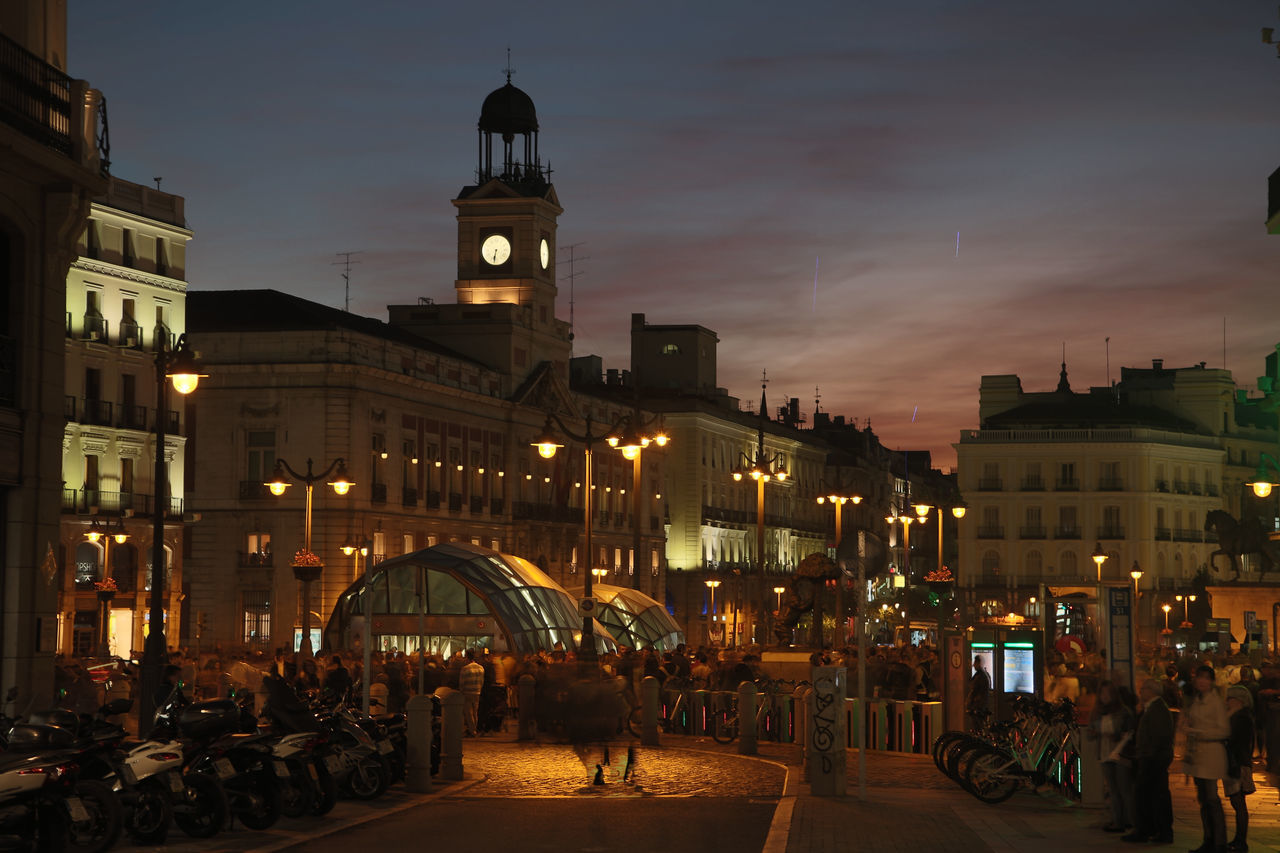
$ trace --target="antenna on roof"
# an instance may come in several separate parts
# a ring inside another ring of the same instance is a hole
[[[590,259],[588,255],[578,259],[574,250],[585,243],[579,243],[561,247],[568,250],[569,256],[567,260],[556,263],[568,263],[569,271],[565,278],[569,283],[569,297],[570,317],[569,324],[570,328],[569,339],[571,343],[574,339],[574,288],[576,277],[582,274],[576,270],[576,261]]]
[[[503,69],[506,76],[507,85],[511,83],[511,77],[515,72],[511,64],[511,49],[509,45],[506,49],[507,55],[507,66]]]
[[[157,190],[160,190],[160,185],[163,178],[161,177],[153,177],[153,181],[155,182]]]
[[[1108,386],[1112,385],[1109,364],[1109,336],[1105,336],[1106,363],[1106,373]]]
[[[345,268],[341,274],[344,280],[344,310],[349,313],[350,297],[350,268],[353,263],[359,263],[359,261],[353,262],[351,259],[353,255],[364,253],[362,251],[336,252],[337,256],[343,258],[343,261],[334,262],[330,265],[342,266]]]

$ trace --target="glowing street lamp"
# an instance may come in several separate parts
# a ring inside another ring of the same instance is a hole
[[[1171,629],[1168,626],[1169,611],[1170,612],[1172,608],[1166,601],[1161,607],[1164,614],[1164,627],[1162,633],[1167,634],[1171,633]]]
[[[1101,547],[1100,542],[1097,542],[1091,557],[1097,567],[1097,575],[1098,583],[1101,584],[1102,580],[1102,569],[1103,565],[1108,558],[1106,553]]]
[[[272,479],[265,484],[273,495],[281,497],[291,485],[289,477],[305,485],[304,543],[303,550],[293,560],[292,569],[302,588],[302,635],[298,652],[306,658],[314,655],[310,636],[311,616],[311,583],[318,579],[323,569],[322,561],[312,551],[312,525],[313,491],[315,483],[324,481],[332,473],[334,478],[327,483],[340,496],[346,495],[354,484],[348,477],[343,457],[338,457],[320,474],[313,474],[311,457],[306,460],[306,474],[299,474],[283,458],[277,458]]]
[[[1180,594],[1175,596],[1175,600],[1182,602],[1184,605],[1184,619],[1179,628],[1186,629],[1193,627],[1189,620],[1189,603],[1196,601],[1196,595],[1190,594],[1185,596]]]
[[[1280,467],[1275,458],[1265,453],[1261,453],[1259,463],[1256,470],[1254,480],[1245,484],[1251,487],[1256,497],[1261,498],[1269,497],[1276,483],[1269,478],[1266,468],[1268,467],[1280,474]]]
[[[713,624],[716,620],[715,593],[716,588],[721,584],[721,580],[707,580],[703,581],[710,591],[710,617]]]

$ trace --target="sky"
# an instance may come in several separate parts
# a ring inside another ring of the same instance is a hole
[[[350,310],[385,321],[388,304],[454,301],[456,226],[451,200],[475,178],[479,106],[511,69],[538,109],[540,150],[564,210],[558,227],[559,317],[574,320],[574,355],[601,355],[607,367],[628,368],[631,313],[657,324],[700,324],[718,333],[719,385],[754,406],[765,369],[771,409],[794,396],[809,419],[815,408],[871,426],[888,448],[931,450],[935,466],[953,466],[960,431],[978,427],[978,387],[985,374],[1017,373],[1028,392],[1054,389],[1064,352],[1073,389],[1104,385],[1124,366],[1225,366],[1249,389],[1280,337],[1280,237],[1265,234],[1267,176],[1280,165],[1280,60],[1259,29],[1280,24],[1273,0],[844,0],[837,2],[470,3],[301,0],[202,3],[70,1],[68,70],[104,92],[108,104],[113,175],[184,196],[191,230],[186,278],[192,290],[274,288],[339,308],[345,304],[340,253],[352,251]]]

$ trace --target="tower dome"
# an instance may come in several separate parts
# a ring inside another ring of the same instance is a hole
[[[528,95],[508,81],[504,86],[490,93],[484,100],[478,125],[480,131],[499,134],[508,139],[517,134],[535,133],[539,130],[534,103]]]

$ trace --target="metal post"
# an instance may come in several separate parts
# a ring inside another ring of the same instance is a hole
[[[162,670],[167,662],[167,647],[164,628],[164,520],[167,501],[167,480],[165,468],[165,419],[167,415],[166,358],[165,350],[157,339],[157,350],[155,359],[157,391],[155,435],[153,530],[153,542],[147,635],[144,644],[143,659],[140,676],[139,734],[144,735],[150,731],[156,707],[157,694],[162,678]]]
[[[364,540],[364,573],[362,598],[364,619],[363,634],[362,704],[365,715],[370,713],[370,689],[372,682],[371,664],[372,658],[372,607],[371,596],[372,544],[371,540]]]
[[[756,723],[757,689],[753,683],[744,681],[737,687],[738,699],[738,754],[745,755],[754,755],[758,753]]]
[[[441,775],[443,779],[458,780],[463,778],[462,750],[463,746],[463,712],[464,698],[461,693],[450,688],[442,687],[437,689],[436,694],[440,699],[442,708],[441,723],[441,738],[442,742],[441,761]]]
[[[641,546],[642,542],[641,529],[641,515],[643,504],[641,494],[642,478],[642,464],[643,450],[633,459],[633,475],[632,479],[633,499],[633,531],[632,572],[631,587],[656,594],[656,590],[647,588],[650,584],[641,582]]]
[[[659,702],[659,691],[660,685],[658,679],[653,676],[645,676],[641,683],[642,719],[642,730],[641,743],[645,746],[659,746],[658,722]]]
[[[299,647],[299,654],[303,660],[314,657],[310,634],[311,594],[311,581],[309,576],[302,581],[302,635]],[[305,485],[304,544],[304,548],[307,552],[312,553],[311,539],[312,523],[313,483],[309,479]],[[307,468],[310,475],[310,461]]]
[[[409,698],[406,705],[407,727],[407,746],[405,784],[407,790],[414,793],[429,793],[432,788],[430,758],[432,738],[432,715],[434,698],[420,694]]]
[[[418,594],[419,604],[418,637],[418,695],[423,695],[425,690],[425,621],[427,605],[426,600],[426,565],[420,567],[421,571],[417,579],[419,586]]]
[[[856,593],[857,601],[855,624],[858,635],[858,709],[855,725],[855,740],[858,750],[858,799],[866,799],[866,744],[865,721],[867,712],[866,699],[866,667],[867,647],[865,611],[865,560],[866,538],[865,531],[858,532],[857,587]]]
[[[584,519],[585,523],[584,540],[585,549],[584,598],[590,599],[592,595],[592,588],[594,561],[592,538],[593,517],[591,421],[588,416],[587,421],[584,472]],[[596,660],[593,623],[594,615],[588,612],[583,618],[582,632],[579,647],[579,662],[584,665],[593,664]]]

